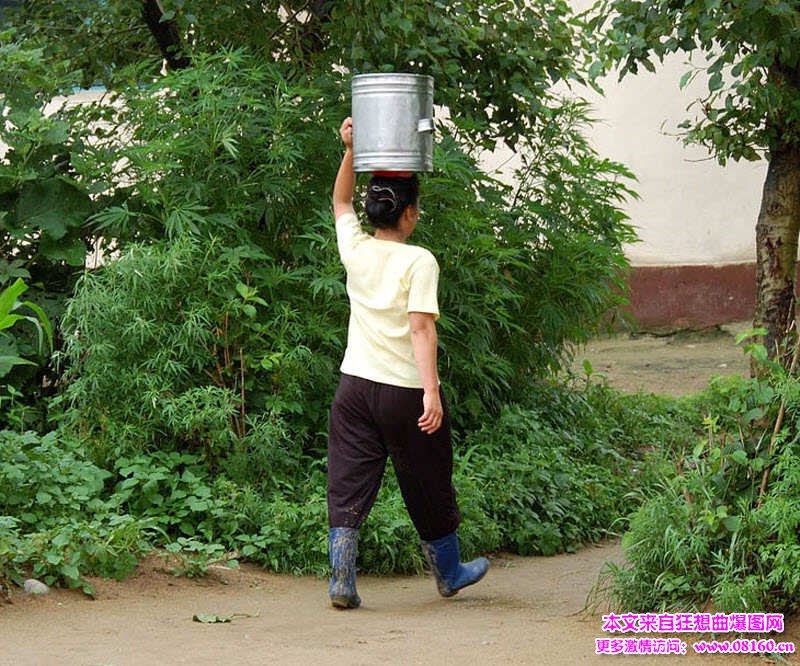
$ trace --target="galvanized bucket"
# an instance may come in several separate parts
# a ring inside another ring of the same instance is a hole
[[[433,170],[433,100],[434,82],[431,76],[412,74],[387,73],[356,75],[352,81],[352,103],[354,168],[355,172],[388,171],[392,172],[403,171],[421,172]]]

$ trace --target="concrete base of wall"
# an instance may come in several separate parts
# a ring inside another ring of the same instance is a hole
[[[735,321],[752,320],[755,306],[755,263],[743,263],[718,266],[697,265],[687,266],[645,266],[633,267],[630,280],[631,313],[638,327],[644,330],[705,328]]]

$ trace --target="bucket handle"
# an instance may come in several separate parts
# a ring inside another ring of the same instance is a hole
[[[433,118],[423,118],[418,121],[418,132],[434,132],[434,122]]]

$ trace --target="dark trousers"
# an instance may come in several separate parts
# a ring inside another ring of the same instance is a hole
[[[440,428],[430,435],[421,431],[416,423],[423,411],[423,390],[393,386],[343,374],[331,408],[329,424],[328,463],[328,510],[330,527],[359,527],[366,518],[378,494],[387,458],[391,457],[405,504],[414,525],[423,541],[434,540],[455,531],[461,521],[451,480],[453,463],[449,412],[443,396],[444,417]]]

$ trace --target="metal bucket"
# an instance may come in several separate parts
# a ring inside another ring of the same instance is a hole
[[[352,81],[352,104],[354,167],[355,172],[388,171],[433,171],[433,100],[434,82],[431,76],[412,74],[388,73],[356,75]]]

